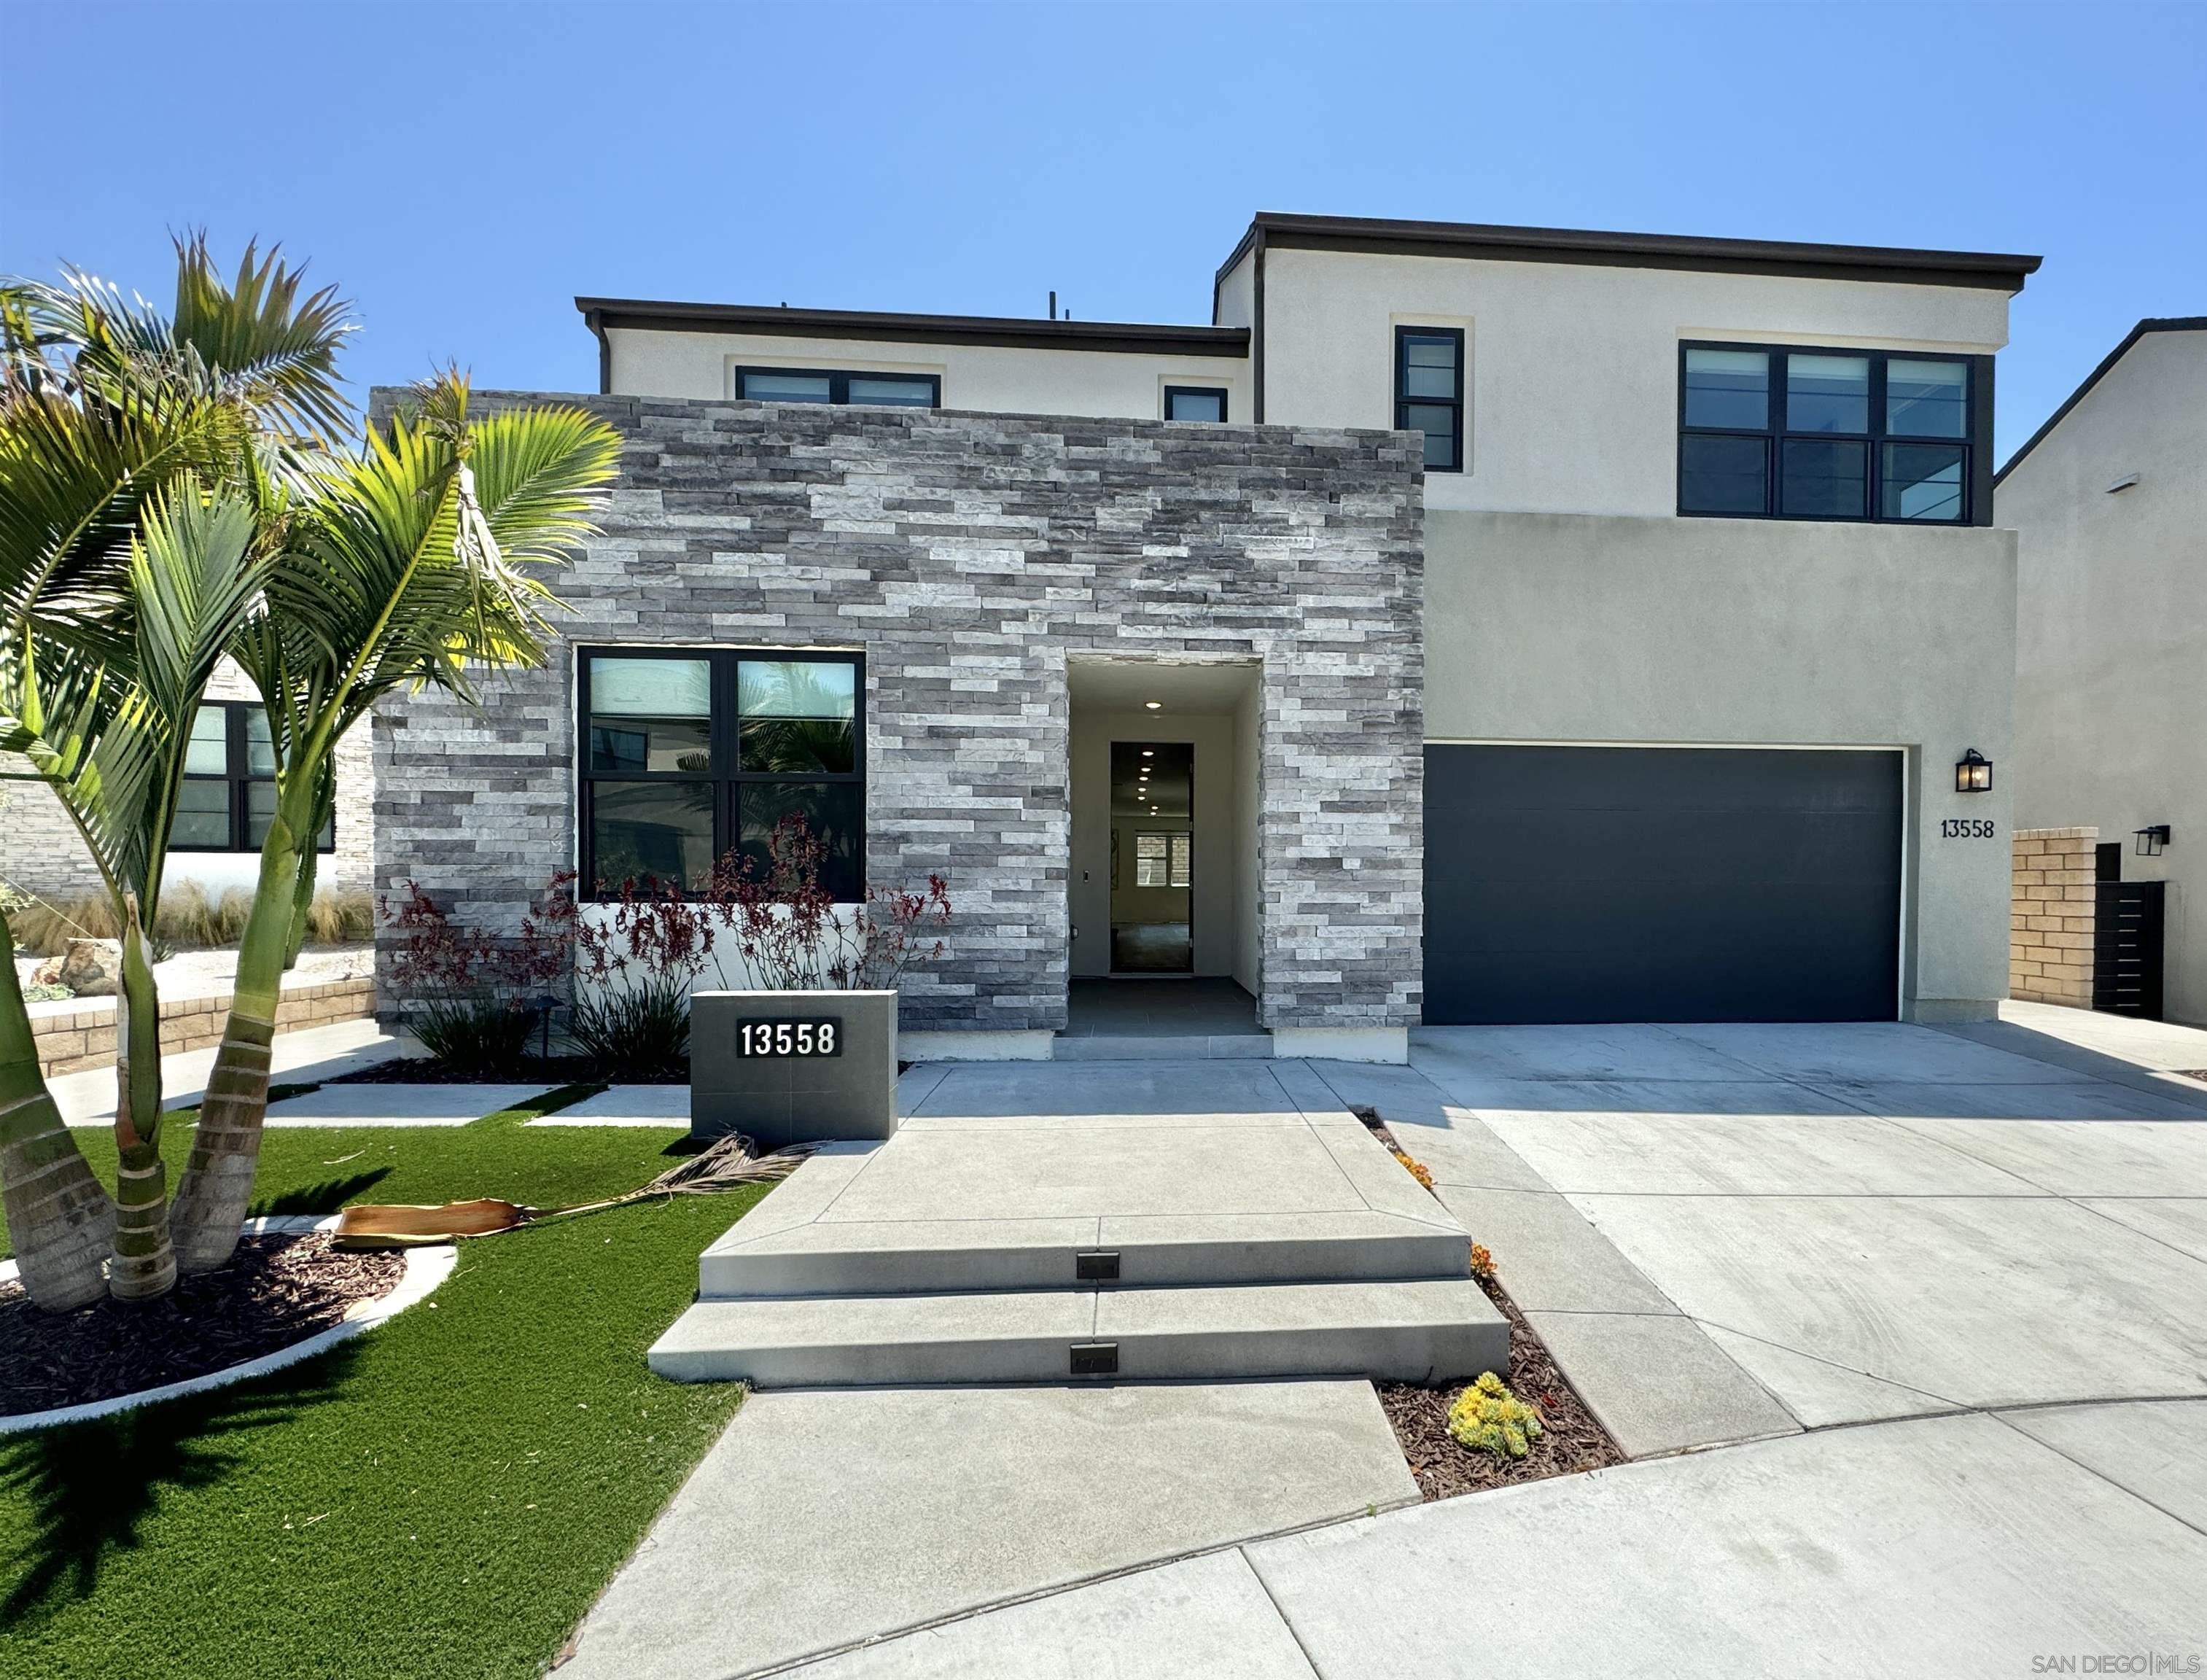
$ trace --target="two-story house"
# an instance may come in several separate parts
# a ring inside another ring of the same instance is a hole
[[[634,875],[700,874],[794,810],[825,835],[844,894],[942,870],[959,906],[951,953],[906,991],[913,1054],[1063,1055],[1076,991],[1112,976],[1183,974],[1246,992],[1273,1051],[1399,1057],[1415,1023],[1987,1018],[2006,992],[2014,538],[1991,527],[1993,359],[2034,257],[1265,214],[1217,272],[1209,326],[1154,326],[578,299],[601,349],[601,411],[630,439],[606,529],[559,587],[577,608],[566,649],[474,721],[432,703],[378,722],[380,879],[442,877],[488,904],[563,864],[599,893]]]

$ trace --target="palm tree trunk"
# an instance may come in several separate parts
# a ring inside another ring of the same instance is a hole
[[[319,852],[311,843],[302,851],[292,902],[290,931],[284,964],[284,972],[290,972],[297,964],[308,930],[309,913],[316,890]]]
[[[115,1124],[119,1161],[116,1196],[116,1231],[109,1274],[109,1291],[119,1300],[148,1300],[169,1292],[178,1275],[169,1230],[165,1165],[160,1152],[161,1093],[158,996],[135,894],[125,895],[117,1020],[118,1104]]]
[[[98,1300],[106,1291],[103,1267],[114,1236],[114,1206],[69,1133],[41,1075],[34,1034],[12,959],[13,944],[3,916],[0,916],[0,1206],[27,1295],[34,1305],[50,1311],[68,1311]]]
[[[296,916],[296,889],[302,867],[284,811],[281,806],[262,855],[254,904],[241,942],[231,1006],[203,1100],[193,1147],[170,1215],[180,1266],[187,1274],[210,1270],[224,1264],[234,1252],[251,1199],[266,1109],[282,975]]]

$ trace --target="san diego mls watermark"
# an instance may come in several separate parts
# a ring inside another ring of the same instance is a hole
[[[2198,1676],[2203,1671],[2201,1653],[2114,1652],[2043,1654],[2031,1658],[2031,1672],[2036,1675],[2168,1676]]]

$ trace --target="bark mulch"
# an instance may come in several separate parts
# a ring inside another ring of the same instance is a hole
[[[1482,1278],[1482,1288],[1510,1324],[1510,1370],[1503,1375],[1513,1393],[1540,1409],[1545,1431],[1523,1459],[1511,1460],[1465,1448],[1447,1433],[1447,1412],[1463,1384],[1432,1388],[1405,1384],[1375,1384],[1384,1408],[1426,1502],[1624,1462],[1624,1456],[1583,1405],[1498,1282]]]
[[[381,1297],[398,1285],[404,1257],[393,1252],[334,1252],[328,1232],[243,1239],[230,1263],[218,1271],[182,1278],[170,1294],[148,1303],[105,1300],[64,1314],[50,1313],[30,1305],[19,1282],[0,1282],[0,1416],[113,1398],[202,1375],[290,1346],[339,1323],[354,1302]]]

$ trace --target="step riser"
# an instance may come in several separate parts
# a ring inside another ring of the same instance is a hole
[[[1052,1040],[1052,1059],[1062,1061],[1112,1061],[1172,1060],[1234,1060],[1271,1059],[1274,1055],[1274,1041],[1269,1034],[1201,1037],[1124,1037],[1058,1035]]]
[[[662,1377],[679,1381],[745,1380],[760,1388],[952,1385],[1014,1382],[1225,1380],[1299,1377],[1359,1377],[1384,1381],[1429,1382],[1469,1378],[1486,1370],[1508,1370],[1508,1326],[1498,1323],[1187,1333],[1121,1337],[1117,1342],[1117,1371],[1108,1378],[1071,1378],[1071,1343],[1059,1337],[999,1338],[979,1342],[651,1351],[650,1366]]]
[[[1026,1248],[745,1253],[740,1250],[707,1253],[700,1262],[700,1297],[714,1299],[904,1294],[1093,1288],[1098,1284],[1077,1276],[1073,1250]],[[1117,1285],[1129,1288],[1462,1278],[1468,1276],[1468,1245],[1459,1235],[1438,1230],[1431,1235],[1276,1242],[1158,1244],[1121,1247]]]

